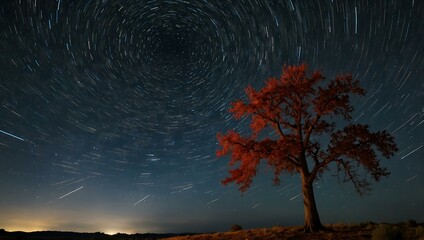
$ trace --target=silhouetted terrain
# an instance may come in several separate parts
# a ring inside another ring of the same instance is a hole
[[[244,230],[239,225],[235,225],[227,232],[222,232],[206,234],[183,233],[177,234],[170,233],[162,234],[144,233],[146,234],[126,234],[120,233],[113,235],[98,232],[94,233],[82,233],[68,232],[50,231],[32,232],[28,233],[24,232],[8,232],[0,229],[0,240],[98,240],[152,240],[156,239],[179,240],[290,240],[335,240],[342,239],[369,240],[367,239],[378,240],[396,239],[407,240],[424,240],[424,223],[417,223],[414,219],[406,222],[394,224],[382,223],[379,224],[370,222],[355,224],[333,224],[325,225],[326,230],[313,233],[305,233],[302,226],[277,226],[269,228],[248,229]]]
[[[119,233],[114,235],[110,235],[103,233],[98,232],[94,233],[82,233],[72,232],[50,231],[24,232],[8,232],[0,228],[0,240],[113,240],[150,240],[166,238],[180,236],[185,235],[185,236],[193,234],[189,233],[175,234],[170,233],[162,234],[147,233],[143,234],[127,234]]]

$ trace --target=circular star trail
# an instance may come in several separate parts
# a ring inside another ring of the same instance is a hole
[[[401,151],[397,156],[385,163],[393,173],[387,182],[376,185],[374,197],[359,199],[349,187],[340,187],[330,174],[318,183],[318,206],[325,221],[363,221],[380,215],[384,221],[403,220],[403,216],[423,221],[422,216],[416,216],[417,207],[423,210],[423,165],[420,158],[423,152],[423,91],[424,37],[423,3],[419,1],[295,1],[239,0],[235,1],[133,0],[46,1],[36,0],[3,1],[0,5],[0,102],[0,189],[7,197],[0,199],[0,209],[7,219],[0,217],[0,227],[45,229],[58,228],[82,231],[105,231],[112,226],[121,232],[154,231],[202,231],[225,230],[232,224],[238,223],[253,227],[281,224],[301,224],[302,209],[298,180],[295,176],[284,178],[281,186],[273,187],[269,170],[263,169],[251,190],[241,198],[235,187],[222,187],[219,182],[226,176],[228,159],[216,159],[216,133],[234,129],[248,131],[248,121],[235,121],[227,111],[233,100],[244,97],[244,88],[249,84],[259,88],[265,79],[280,74],[283,64],[307,63],[311,69],[321,69],[328,78],[350,71],[369,92],[364,98],[354,99],[355,121],[369,124],[376,130],[386,129],[395,136]],[[404,212],[384,213],[374,201],[388,196],[398,199],[384,203],[392,207],[400,202]],[[68,220],[55,225],[50,222],[58,216],[67,216]],[[372,213],[359,215],[353,210],[359,205]],[[120,220],[115,225],[101,219],[113,217]],[[45,211],[45,221],[33,217]],[[330,206],[345,201],[335,210]],[[397,192],[399,188],[411,189]]]

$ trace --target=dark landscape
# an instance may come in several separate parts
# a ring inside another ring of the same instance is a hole
[[[14,232],[9,232],[2,229],[0,232],[0,240],[19,240],[23,239],[30,240],[116,240],[137,240],[160,239],[173,237],[180,236],[188,236],[193,234],[188,233],[174,234],[170,233],[158,234],[153,233],[135,234],[131,234],[119,233],[112,235],[107,234],[99,232],[91,233],[66,232],[58,231],[47,231],[25,232],[18,231]]]
[[[418,223],[411,220],[409,221],[395,224],[383,223],[378,224],[371,222],[356,224],[333,224],[325,225],[326,230],[314,233],[305,233],[302,226],[277,226],[270,228],[263,228],[242,230],[240,225],[233,225],[228,232],[221,232],[204,234],[198,233],[184,233],[176,234],[172,233],[158,234],[151,233],[139,234],[129,234],[121,233],[110,235],[98,232],[94,233],[81,233],[71,232],[49,231],[32,232],[28,233],[24,232],[8,232],[0,229],[0,240],[16,240],[20,239],[33,240],[68,240],[72,239],[79,240],[152,240],[156,239],[179,240],[224,240],[228,239],[243,240],[326,240],[348,239],[363,240],[371,239],[374,240],[386,240],[390,239],[403,240],[424,240],[424,223]]]

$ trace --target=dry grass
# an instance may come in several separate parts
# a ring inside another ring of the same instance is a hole
[[[349,239],[365,240],[366,239],[381,239],[376,235],[381,234],[380,228],[390,226],[394,229],[402,229],[402,239],[424,239],[424,228],[422,224],[419,224],[415,226],[408,225],[408,223],[392,224],[377,224],[370,222],[367,223],[355,224],[332,224],[324,226],[329,230],[316,233],[305,233],[302,231],[302,227],[280,227],[264,228],[244,230],[232,232],[224,232],[209,234],[202,234],[190,236],[184,236],[169,238],[166,240],[226,240],[230,239],[239,240],[272,240],[276,239],[281,240],[303,240],[307,239],[324,240]],[[385,239],[392,239],[391,236],[385,235]]]

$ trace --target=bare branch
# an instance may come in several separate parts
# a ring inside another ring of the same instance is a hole
[[[339,174],[342,170],[340,166],[340,165],[343,166],[344,173],[344,177],[343,181],[345,182],[349,181],[353,184],[356,191],[357,192],[362,196],[371,190],[369,186],[370,186],[370,183],[364,179],[360,179],[360,178],[356,170],[352,169],[352,167],[348,161],[344,161],[339,159],[334,161],[337,162],[338,166],[337,165],[338,172]]]

